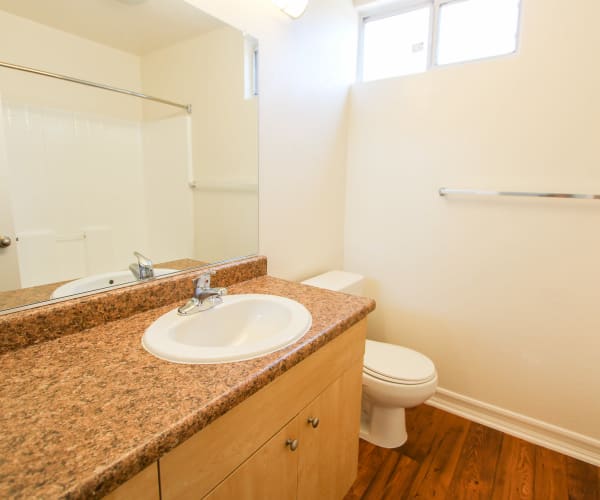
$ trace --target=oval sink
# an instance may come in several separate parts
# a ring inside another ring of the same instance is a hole
[[[163,315],[150,325],[143,335],[142,344],[147,351],[160,358],[171,362],[196,364],[228,362],[245,360],[261,356],[288,346],[302,337],[309,329],[312,323],[311,314],[303,305],[293,300],[278,296],[258,294],[224,295],[223,303],[210,309],[187,316],[179,316],[176,308]]]
[[[97,274],[69,282],[55,289],[51,295],[51,299],[56,299],[76,294],[89,292],[99,289],[131,283],[137,281],[129,270]],[[160,269],[154,269],[154,275],[158,277],[179,271],[174,269]]]

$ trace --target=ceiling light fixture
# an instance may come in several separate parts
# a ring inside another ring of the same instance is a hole
[[[272,0],[274,4],[278,6],[282,11],[292,18],[296,19],[302,16],[306,9],[308,4],[308,0]]]

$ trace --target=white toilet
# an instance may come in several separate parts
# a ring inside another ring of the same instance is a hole
[[[392,344],[366,340],[363,374],[363,386],[360,437],[380,447],[393,448],[400,446],[406,442],[407,438],[405,419],[405,409],[421,404],[434,394],[438,378],[433,362],[422,354],[413,350]],[[364,285],[364,276],[342,271],[330,271],[307,280],[302,283],[313,286],[362,296]]]

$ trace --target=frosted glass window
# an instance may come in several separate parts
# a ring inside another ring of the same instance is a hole
[[[422,72],[426,71],[428,63],[430,22],[431,8],[429,6],[381,19],[369,20],[365,22],[363,36],[363,80],[367,81]]]
[[[519,0],[462,0],[454,2],[442,4],[439,11],[439,27],[437,45],[437,64],[442,65],[511,53],[515,51],[517,46],[519,15]]]

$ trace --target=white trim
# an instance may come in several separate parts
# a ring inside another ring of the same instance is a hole
[[[439,387],[434,396],[428,400],[426,404],[468,419],[530,442],[600,467],[600,441],[555,425],[495,406]]]
[[[405,11],[409,11],[421,5],[433,2],[435,0],[364,0],[358,2],[355,0],[354,5],[355,8],[362,18],[367,17],[384,15],[381,17],[386,17],[385,14],[392,15],[395,13],[401,13]]]
[[[442,0],[434,0],[434,4],[432,14],[432,29],[430,39],[430,59],[429,70],[437,69],[440,66],[437,63],[439,48],[439,32],[440,24],[439,26],[440,16],[440,9],[442,5],[449,2]]]
[[[358,24],[357,50],[356,53],[356,82],[363,82],[364,53],[364,27],[365,23],[364,16],[359,15],[357,20]]]

